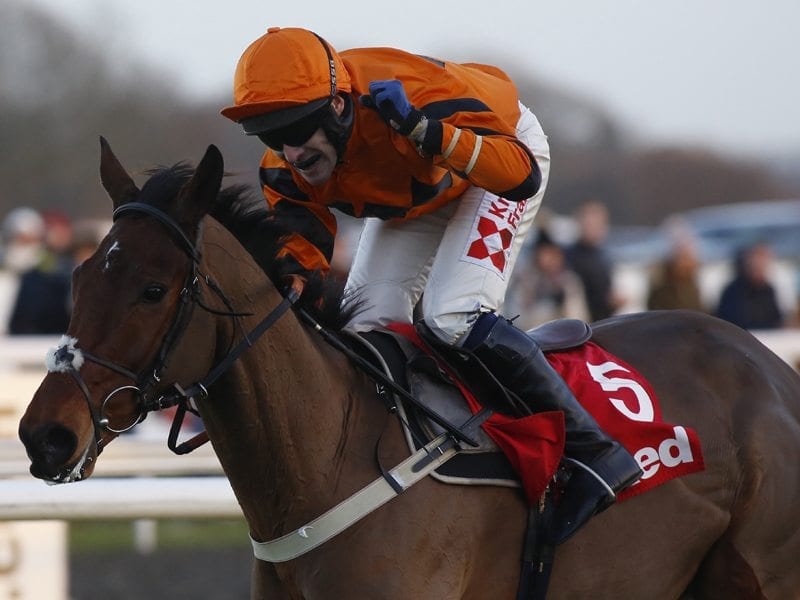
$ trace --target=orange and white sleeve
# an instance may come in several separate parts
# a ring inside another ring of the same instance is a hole
[[[446,122],[430,119],[428,125],[428,130],[422,149],[433,156],[435,162],[475,185],[511,201],[519,201],[532,197],[538,190],[541,183],[541,174],[535,159],[529,149],[515,137],[483,128],[464,126],[460,127]]]

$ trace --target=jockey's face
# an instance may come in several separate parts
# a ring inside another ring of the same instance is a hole
[[[270,140],[267,144],[280,155],[311,185],[322,185],[330,178],[337,163],[338,158],[336,149],[313,116],[310,122],[298,124],[296,135],[287,135],[284,140]],[[331,106],[337,115],[341,115],[344,108],[344,101],[339,95],[331,100]]]
[[[287,162],[311,185],[322,185],[330,178],[337,163],[337,153],[335,148],[330,142],[322,129],[318,128],[312,136],[304,143],[298,146],[284,145],[281,153]]]

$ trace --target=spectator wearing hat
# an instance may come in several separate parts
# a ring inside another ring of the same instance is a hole
[[[29,207],[16,207],[3,218],[0,234],[2,238],[0,248],[0,333],[7,333],[8,322],[17,296],[21,274],[34,268],[41,260],[44,249],[44,239],[45,227],[43,218],[37,210]]]
[[[67,215],[59,211],[49,210],[41,213],[43,227],[42,244],[37,263],[20,275],[20,283],[8,325],[8,334],[13,335],[56,334],[65,332],[69,322],[71,307],[71,274],[74,265],[71,256],[71,250],[73,230],[71,221]]]

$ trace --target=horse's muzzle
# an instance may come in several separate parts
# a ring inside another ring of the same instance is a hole
[[[86,448],[74,464],[69,464],[70,459],[76,452],[78,445],[78,437],[74,432],[57,423],[48,423],[30,432],[25,426],[24,421],[20,424],[19,437],[26,449],[27,454],[31,461],[30,472],[33,476],[50,482],[58,483],[76,481],[84,477],[86,465],[94,460],[88,455],[93,444]]]

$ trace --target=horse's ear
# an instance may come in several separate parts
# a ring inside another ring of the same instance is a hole
[[[100,160],[100,175],[102,184],[112,200],[114,210],[121,205],[132,200],[139,194],[139,190],[113,153],[106,139],[101,136],[100,139],[101,153]]]
[[[224,169],[222,154],[216,146],[209,145],[204,156],[200,162],[190,180],[184,185],[179,194],[178,199],[179,213],[183,216],[184,224],[191,225],[196,225],[212,208],[220,191]]]

